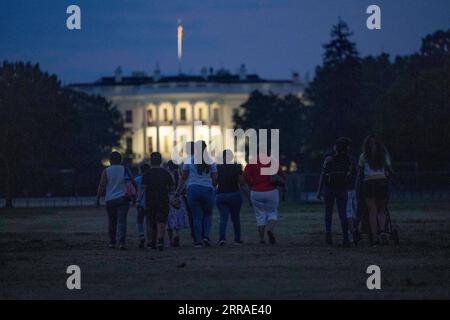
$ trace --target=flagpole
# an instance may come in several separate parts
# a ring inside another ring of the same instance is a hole
[[[181,66],[182,58],[182,48],[183,32],[183,28],[182,24],[181,19],[178,19],[177,37],[178,43],[178,73],[181,74],[182,72]]]

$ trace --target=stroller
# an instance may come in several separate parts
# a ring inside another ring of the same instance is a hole
[[[359,229],[361,233],[369,235],[369,239],[373,238],[372,237],[370,230],[368,209],[363,197],[362,192],[358,192],[357,201],[357,216]],[[385,221],[384,232],[389,235],[389,240],[392,241],[395,245],[399,245],[400,241],[399,236],[399,232],[397,228],[393,226],[391,218],[390,211],[387,204],[385,214]],[[361,240],[361,235],[359,234],[355,239]],[[382,230],[378,225],[378,231]]]

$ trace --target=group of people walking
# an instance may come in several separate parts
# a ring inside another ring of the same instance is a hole
[[[110,166],[103,171],[97,193],[97,205],[104,193],[108,218],[110,246],[126,250],[127,214],[131,205],[136,202],[137,218],[137,226],[140,248],[149,247],[163,251],[165,244],[176,247],[180,245],[179,231],[189,226],[195,247],[211,246],[210,234],[214,207],[216,206],[220,215],[219,238],[218,245],[222,246],[226,244],[226,233],[228,221],[232,222],[234,233],[233,244],[238,245],[242,244],[240,214],[243,201],[242,194],[247,195],[254,210],[260,243],[276,244],[275,227],[278,219],[279,189],[286,187],[286,177],[278,163],[277,173],[273,175],[262,174],[262,168],[275,165],[259,154],[256,160],[246,165],[244,169],[234,161],[234,156],[232,150],[223,150],[223,164],[217,165],[210,156],[205,141],[188,142],[187,149],[188,156],[180,166],[170,161],[163,166],[161,154],[154,151],[150,157],[150,163],[141,165],[140,175],[135,178],[129,169],[122,165],[122,158],[119,152],[112,152],[110,156]],[[386,241],[385,229],[385,214],[388,196],[388,179],[392,172],[390,157],[381,141],[376,137],[371,135],[365,139],[362,152],[357,162],[351,155],[350,140],[346,138],[338,138],[333,147],[333,153],[325,157],[320,178],[317,198],[325,202],[325,240],[328,245],[333,243],[331,229],[334,203],[336,203],[343,236],[343,246],[347,247],[360,238],[360,215],[355,214],[364,206],[367,211],[370,238],[373,245]],[[167,233],[170,242],[164,242]],[[195,148],[202,152],[194,152]]]
[[[336,203],[342,231],[344,247],[349,247],[352,242],[356,244],[360,238],[363,218],[367,217],[369,239],[372,245],[384,244],[389,240],[386,231],[386,209],[388,198],[388,180],[393,172],[389,154],[380,139],[373,135],[368,135],[364,141],[361,155],[356,162],[351,155],[350,147],[351,143],[349,139],[342,137],[337,139],[333,147],[333,153],[325,157],[320,177],[317,198],[325,202],[325,219],[326,243],[331,245],[333,241],[331,232],[333,207]]]
[[[220,216],[219,239],[218,245],[222,246],[226,244],[226,233],[228,221],[232,221],[234,232],[234,245],[242,244],[241,234],[240,213],[243,200],[241,194],[247,194],[255,211],[260,244],[266,243],[266,237],[270,244],[276,244],[274,231],[278,215],[279,193],[277,187],[285,185],[285,176],[279,165],[277,174],[270,176],[261,174],[261,168],[271,165],[266,161],[262,162],[259,156],[256,163],[247,165],[243,171],[241,165],[234,162],[234,156],[231,150],[223,150],[223,164],[218,165],[210,158],[205,141],[189,142],[187,149],[188,156],[179,167],[170,160],[163,168],[161,153],[153,152],[150,157],[150,164],[143,164],[140,168],[140,175],[134,178],[129,169],[121,164],[122,158],[119,152],[110,153],[110,166],[103,171],[97,194],[97,204],[101,203],[99,198],[105,193],[106,208],[108,215],[110,246],[126,250],[127,213],[131,203],[136,202],[137,214],[137,226],[139,237],[139,248],[147,246],[160,250],[165,248],[165,234],[168,233],[169,245],[176,247],[180,245],[179,231],[189,225],[195,247],[211,246],[210,236],[214,205],[218,209]],[[197,148],[202,151],[197,154],[193,151]]]

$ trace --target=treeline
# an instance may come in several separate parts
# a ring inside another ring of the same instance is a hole
[[[0,196],[6,197],[6,205],[11,206],[13,196],[26,196],[91,194],[102,168],[100,160],[105,158],[113,147],[117,146],[124,130],[121,116],[118,110],[102,97],[71,91],[63,88],[57,77],[41,71],[39,66],[21,62],[15,63],[4,62],[0,67],[0,182]]]
[[[344,21],[340,20],[332,29],[330,41],[324,45],[323,64],[316,68],[315,77],[308,85],[302,100],[292,96],[284,98],[254,92],[243,106],[242,115],[235,114],[235,123],[238,128],[280,128],[281,160],[286,164],[296,164],[301,170],[318,171],[323,155],[328,152],[337,137],[346,136],[352,140],[355,155],[360,152],[362,141],[368,134],[375,133],[383,139],[394,161],[405,170],[450,170],[450,30],[438,31],[423,38],[420,50],[412,55],[391,58],[386,52],[376,56],[361,57],[355,44],[351,40],[352,34]],[[277,105],[286,106],[278,110]]]
[[[346,136],[353,140],[353,153],[358,154],[364,137],[372,133],[378,134],[384,141],[396,165],[404,164],[405,170],[450,170],[450,30],[436,32],[423,38],[421,47],[416,54],[392,58],[386,53],[376,56],[361,57],[346,23],[340,20],[332,29],[330,41],[324,45],[323,64],[317,67],[314,79],[307,86],[304,97],[267,95],[255,91],[243,105],[242,112],[234,116],[235,126],[242,128],[280,128],[281,162],[291,169],[297,167],[302,171],[318,171],[324,154],[328,152],[337,137]],[[6,197],[9,206],[13,196],[71,195],[91,195],[103,166],[98,159],[104,159],[113,147],[117,147],[124,130],[120,112],[104,98],[71,91],[63,87],[57,77],[41,71],[38,64],[2,62],[0,71],[0,197]]]

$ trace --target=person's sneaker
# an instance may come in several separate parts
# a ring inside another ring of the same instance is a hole
[[[203,247],[203,243],[199,242],[194,244],[194,248],[202,248]]]
[[[259,244],[264,245],[266,245],[266,241],[265,240],[261,240],[260,239]]]
[[[164,247],[164,241],[161,239],[158,240],[157,248],[159,251],[163,251]]]
[[[326,233],[326,237],[325,241],[327,245],[331,245],[333,244],[332,240],[332,236],[331,233]]]
[[[180,240],[179,236],[175,236],[173,240],[173,244],[172,242],[173,247],[179,247],[180,245]]]
[[[128,250],[127,249],[124,245],[120,245],[119,248],[119,250],[124,251]]]
[[[207,247],[211,246],[210,241],[211,240],[207,237],[206,236],[203,240],[203,244]]]
[[[116,246],[116,244],[114,243],[110,243],[109,242],[108,247],[114,249]]]
[[[234,245],[239,246],[243,244],[243,241],[242,240],[238,240],[236,241],[235,239],[234,244]]]
[[[269,240],[270,244],[275,244],[276,242],[275,236],[274,235],[272,231],[267,231],[267,233]]]
[[[225,246],[226,245],[226,241],[224,240],[220,240],[218,244],[220,246]]]
[[[145,239],[140,239],[139,244],[139,249],[144,249],[145,247]]]
[[[148,242],[147,244],[147,248],[148,247],[152,249],[156,249],[157,247],[156,248],[156,243],[154,242]]]

